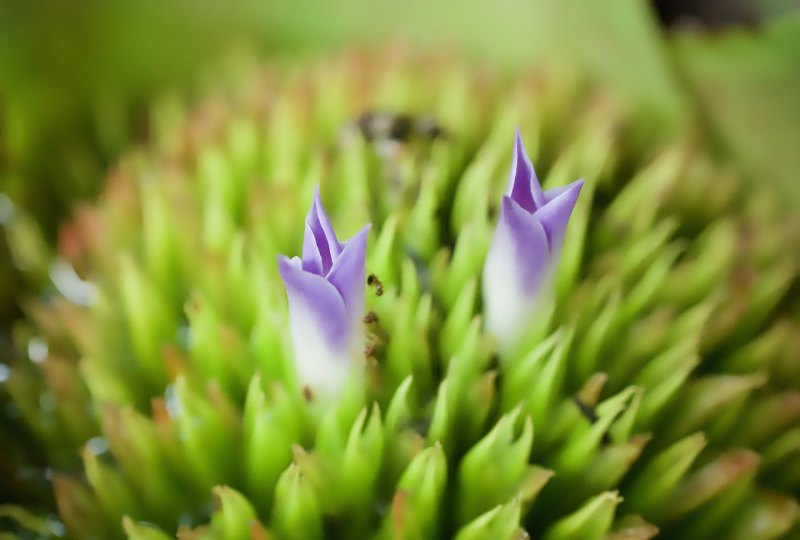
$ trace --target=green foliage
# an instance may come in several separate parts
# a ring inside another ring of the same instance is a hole
[[[800,370],[792,355],[800,326],[796,299],[798,238],[767,192],[744,188],[733,171],[714,162],[690,135],[661,145],[641,135],[642,117],[634,121],[590,85],[548,70],[506,80],[475,72],[447,57],[418,59],[396,50],[331,58],[296,70],[253,66],[225,76],[193,105],[167,96],[152,109],[153,142],[125,153],[97,204],[82,209],[64,235],[58,258],[82,278],[88,306],[75,302],[75,284],[54,283],[47,299],[28,307],[31,324],[17,331],[20,352],[42,343],[47,353],[16,364],[5,385],[48,465],[59,518],[74,538],[392,538],[589,538],[709,537],[778,538],[796,526],[798,486]],[[337,230],[346,237],[371,220],[367,270],[381,279],[383,294],[367,289],[366,385],[350,387],[338,405],[326,409],[300,391],[293,377],[287,311],[275,256],[299,252],[303,218],[317,182]],[[587,183],[567,233],[553,308],[540,312],[520,349],[500,354],[481,328],[479,275],[506,179],[515,124],[520,125],[540,177],[549,188],[583,176]],[[443,138],[416,136],[396,144],[364,139],[353,121],[369,107],[431,116],[447,130]],[[41,534],[16,506],[4,514],[32,535]]]

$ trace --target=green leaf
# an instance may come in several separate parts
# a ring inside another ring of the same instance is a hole
[[[615,509],[622,499],[616,492],[605,492],[588,501],[576,511],[558,521],[548,529],[544,536],[545,540],[564,540],[578,538],[589,540],[601,540],[610,529],[614,517]]]
[[[323,538],[322,521],[317,497],[310,484],[301,471],[300,467],[293,463],[283,472],[278,481],[275,492],[275,503],[272,514],[272,523],[276,532],[281,538],[314,540]]]

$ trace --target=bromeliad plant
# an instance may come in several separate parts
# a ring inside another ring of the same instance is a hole
[[[443,59],[419,60],[391,53],[383,57],[349,56],[297,71],[252,69],[190,108],[167,98],[154,109],[151,142],[123,157],[98,204],[79,210],[73,224],[63,230],[52,288],[28,308],[33,325],[16,333],[21,355],[5,386],[45,458],[25,469],[45,471],[55,497],[54,514],[8,505],[1,512],[20,534],[82,538],[321,538],[596,539],[695,538],[769,539],[797,533],[797,492],[800,485],[800,369],[792,352],[798,350],[797,231],[761,187],[742,188],[734,172],[711,161],[698,139],[650,142],[641,122],[569,76],[548,71],[507,83]],[[540,185],[519,137],[511,149],[518,124],[543,181]]]

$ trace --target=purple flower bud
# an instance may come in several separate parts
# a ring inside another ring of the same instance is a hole
[[[483,293],[486,328],[506,348],[513,346],[530,325],[540,301],[547,296],[545,289],[557,262],[568,223],[584,180],[578,180],[565,186],[543,191],[530,160],[526,154],[519,131],[517,130],[508,190],[502,200],[501,213],[483,271]]]
[[[362,320],[364,309],[366,239],[370,226],[364,226],[352,239],[340,244],[321,203],[317,188],[306,222],[302,258],[279,256],[279,270],[284,282],[289,303],[290,322],[296,371],[301,385],[309,387],[314,395],[326,398],[337,396],[343,389],[351,373],[359,368],[358,358],[363,345]]]

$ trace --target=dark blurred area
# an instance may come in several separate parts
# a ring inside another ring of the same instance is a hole
[[[683,24],[696,24],[709,29],[722,29],[733,26],[756,26],[764,15],[754,0],[655,0],[653,4],[661,22],[668,27],[673,27]]]

